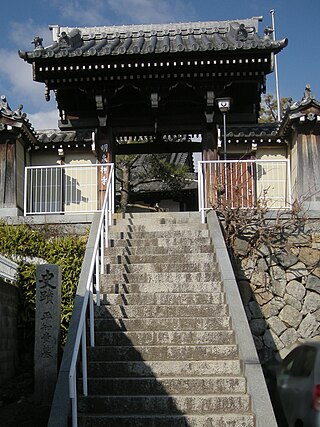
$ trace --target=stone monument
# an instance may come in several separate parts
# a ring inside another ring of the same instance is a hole
[[[58,356],[60,332],[61,304],[61,271],[58,265],[45,264],[37,267],[36,276],[36,308],[35,331],[34,372],[35,377],[34,396],[35,401],[40,404],[50,404],[53,397],[58,371]]]

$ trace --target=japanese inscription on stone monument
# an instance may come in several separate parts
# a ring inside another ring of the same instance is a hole
[[[40,403],[50,403],[53,395],[55,383],[57,375],[58,351],[59,347],[61,302],[61,273],[59,265],[42,265],[37,267],[36,282],[36,322],[35,326],[36,330],[35,335],[35,399]]]

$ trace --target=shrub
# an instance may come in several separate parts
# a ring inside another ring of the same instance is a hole
[[[39,257],[48,264],[56,264],[60,266],[62,274],[61,305],[61,324],[62,342],[66,341],[65,340],[72,311],[74,298],[81,270],[82,262],[86,245],[86,238],[75,236],[54,236],[48,238],[48,234],[45,230],[41,231],[34,229],[28,225],[22,225],[14,226],[0,223],[0,254],[18,263],[19,267],[19,275],[17,283],[21,295],[19,313],[19,325],[23,334],[26,343],[33,337],[34,332],[36,289],[36,265]]]

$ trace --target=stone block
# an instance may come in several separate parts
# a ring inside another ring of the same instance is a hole
[[[308,275],[309,273],[308,269],[307,269],[305,264],[301,262],[297,262],[297,263],[293,265],[286,270],[286,278],[288,282],[292,280],[295,280]]]
[[[284,297],[284,301],[287,302],[285,303],[292,307],[299,311],[300,311],[302,307],[302,303],[297,299],[291,295],[290,294],[286,294]]]
[[[317,321],[320,322],[320,309],[319,309],[313,313]]]
[[[252,274],[251,280],[251,284],[257,288],[264,288],[264,289],[268,287],[269,283],[270,280],[268,275],[263,271],[261,271],[255,270]]]
[[[19,298],[18,290],[14,285],[0,281],[0,360],[0,384],[5,382],[14,375],[18,364],[18,339],[17,318]]]
[[[272,280],[271,283],[271,289],[274,295],[281,297],[283,297],[285,293],[286,289],[286,283],[287,283],[285,279],[281,279],[277,280]]]
[[[285,347],[290,346],[296,342],[298,338],[298,334],[296,330],[294,328],[290,328],[283,332],[283,333],[280,337],[280,339]]]
[[[267,264],[269,267],[276,266],[278,265],[278,261],[275,255],[273,254],[272,254],[268,256],[267,255],[266,260]]]
[[[268,324],[271,330],[274,331],[277,336],[279,336],[286,330],[286,326],[277,316],[273,316],[268,319]]]
[[[306,288],[299,282],[295,280],[293,280],[288,283],[286,288],[286,292],[297,299],[301,301],[304,297],[306,293]]]
[[[262,337],[261,336],[257,336],[253,335],[253,339],[255,344],[255,346],[257,350],[258,351],[262,350],[264,346]]]
[[[308,339],[306,338],[311,338],[317,335],[319,327],[319,323],[314,315],[309,313],[306,316],[301,322],[301,323],[298,329],[298,334],[303,338]]]
[[[254,258],[245,258],[241,260],[241,267],[242,277],[250,280],[255,269],[256,263],[256,259]]]
[[[320,262],[320,250],[307,247],[303,247],[300,251],[299,256],[299,260],[307,266],[313,266]]]
[[[255,252],[260,256],[262,257],[266,257],[271,254],[271,248],[265,244],[260,244],[256,250]]]
[[[317,292],[319,295],[320,293],[320,278],[316,276],[312,275],[309,275],[306,281],[306,287],[309,291],[310,290]]]
[[[320,296],[318,293],[311,291],[307,291],[307,295],[306,295],[302,309],[302,313],[305,314],[312,313],[316,311],[320,308]]]
[[[277,316],[282,308],[283,308],[285,304],[283,300],[284,299],[278,298],[280,297],[276,297],[274,298],[266,304],[261,307],[262,312],[266,319],[267,319],[273,316]]]
[[[243,307],[245,308],[246,316],[249,322],[252,318],[252,315],[250,310],[248,306]]]
[[[250,327],[251,331],[254,336],[262,336],[264,333],[267,327],[267,324],[265,319],[252,319],[250,322]]]
[[[279,318],[288,326],[290,327],[297,328],[299,325],[302,319],[302,313],[301,313],[296,309],[295,308],[288,305],[285,305],[279,314]]]
[[[310,246],[311,242],[311,237],[307,235],[303,234],[291,234],[288,238],[288,245],[291,246]]]
[[[282,267],[287,268],[288,268],[297,263],[299,259],[298,258],[298,257],[291,253],[288,253],[284,252],[276,255],[277,260]]]
[[[261,309],[259,305],[256,301],[250,301],[248,305],[251,313],[251,318],[258,319],[262,318],[263,316]]]
[[[273,281],[274,280],[284,280],[286,279],[285,270],[281,267],[277,265],[275,266],[270,267],[270,275]]]
[[[259,272],[267,272],[268,270],[268,266],[266,260],[263,258],[259,258],[257,262],[257,268]]]
[[[248,252],[250,248],[250,244],[248,239],[242,238],[236,237],[238,238],[235,238],[233,247],[234,251],[237,255],[243,256],[247,255]]]
[[[274,296],[271,291],[266,290],[263,288],[257,288],[255,292],[255,296],[256,300],[260,306],[264,306],[262,305],[266,304],[272,300]]]
[[[312,270],[312,274],[315,276],[320,278],[320,267],[316,267],[316,268]]]
[[[272,350],[277,351],[278,349],[277,344],[278,338],[276,334],[272,331],[269,329],[267,329],[264,334],[263,337],[263,341],[265,346],[272,349]]]

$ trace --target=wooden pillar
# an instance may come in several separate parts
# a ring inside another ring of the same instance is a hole
[[[310,210],[315,210],[320,211],[320,135],[315,134],[310,132],[311,133],[299,133],[296,140],[297,148],[296,152],[297,156],[296,161],[297,168],[296,191],[296,198],[303,203],[304,208]]]
[[[202,156],[204,161],[217,160],[218,156],[218,136],[216,127],[212,119],[212,122],[208,122],[208,118],[202,137]],[[216,203],[216,176],[214,172],[217,169],[212,165],[208,164],[204,164],[204,174],[205,184],[204,188],[205,194],[205,198],[204,202],[206,207],[213,207]]]
[[[97,136],[97,142],[98,162],[102,164],[107,163],[114,163],[115,159],[115,154],[113,136],[112,127],[108,126],[99,129]],[[109,176],[109,169],[103,171],[99,170],[98,181],[98,202],[101,209],[102,205],[106,188],[105,184]]]
[[[16,199],[16,148],[15,141],[6,138],[6,139],[0,141],[0,208],[7,208],[11,209],[16,207],[17,200]]]
[[[202,136],[202,150],[203,160],[217,160],[218,156],[217,153],[217,142],[218,140],[217,135],[217,131],[216,126],[212,123],[207,123]]]

